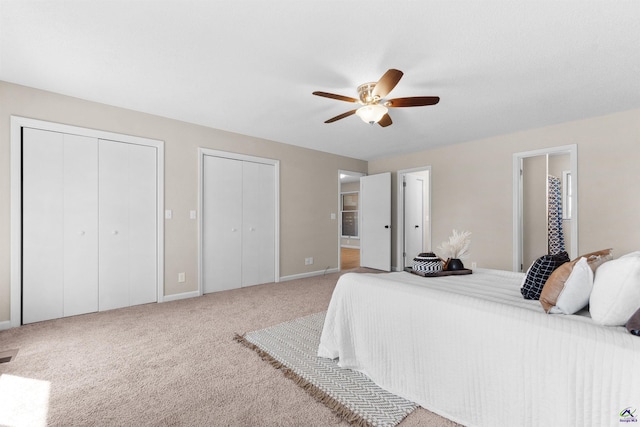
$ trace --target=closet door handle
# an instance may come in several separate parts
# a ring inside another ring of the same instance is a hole
[[[232,233],[233,232],[236,232],[238,230],[235,228],[231,228]]]
[[[249,227],[250,232],[251,231],[255,231],[255,228],[253,227]]]
[[[82,230],[77,233],[81,236],[84,236],[85,235],[85,231]]]
[[[112,233],[113,235],[117,235],[118,233],[118,231],[117,230],[113,230]]]

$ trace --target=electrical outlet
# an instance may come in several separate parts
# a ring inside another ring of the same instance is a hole
[[[184,283],[186,280],[185,274],[184,272],[180,272],[179,274],[178,272],[178,282],[180,283]]]
[[[477,264],[476,262],[472,262],[471,264],[471,268],[473,269],[477,268]]]
[[[305,265],[312,265],[313,263],[313,257],[309,257],[305,258]]]

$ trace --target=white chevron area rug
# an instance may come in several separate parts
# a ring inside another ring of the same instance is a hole
[[[316,356],[326,312],[322,312],[242,335],[236,335],[236,340],[253,349],[264,359],[283,372],[320,401],[324,403],[349,423],[358,426],[392,427],[397,425],[408,415],[416,409],[418,405],[392,394],[378,386],[362,373],[338,367],[336,361]]]

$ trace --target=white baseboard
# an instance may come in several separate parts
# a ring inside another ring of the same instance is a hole
[[[279,281],[287,281],[305,278],[317,276],[326,274],[331,273],[340,272],[339,268],[329,268],[324,270],[312,272],[296,274],[287,276],[281,276]]]
[[[341,248],[358,249],[360,249],[360,246],[348,245],[341,245]]]
[[[1,322],[0,323],[0,330],[10,329],[11,327],[11,322],[9,321],[3,321]]]
[[[178,294],[166,295],[163,298],[162,302],[167,302],[184,299],[196,297],[199,297],[200,295],[198,291],[190,291],[192,292],[187,292]]]

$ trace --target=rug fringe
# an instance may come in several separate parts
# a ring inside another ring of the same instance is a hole
[[[363,418],[316,386],[274,358],[268,353],[249,341],[242,335],[235,333],[234,340],[255,351],[262,359],[283,372],[284,376],[292,380],[318,401],[324,404],[338,416],[350,424],[357,427],[375,427]]]

